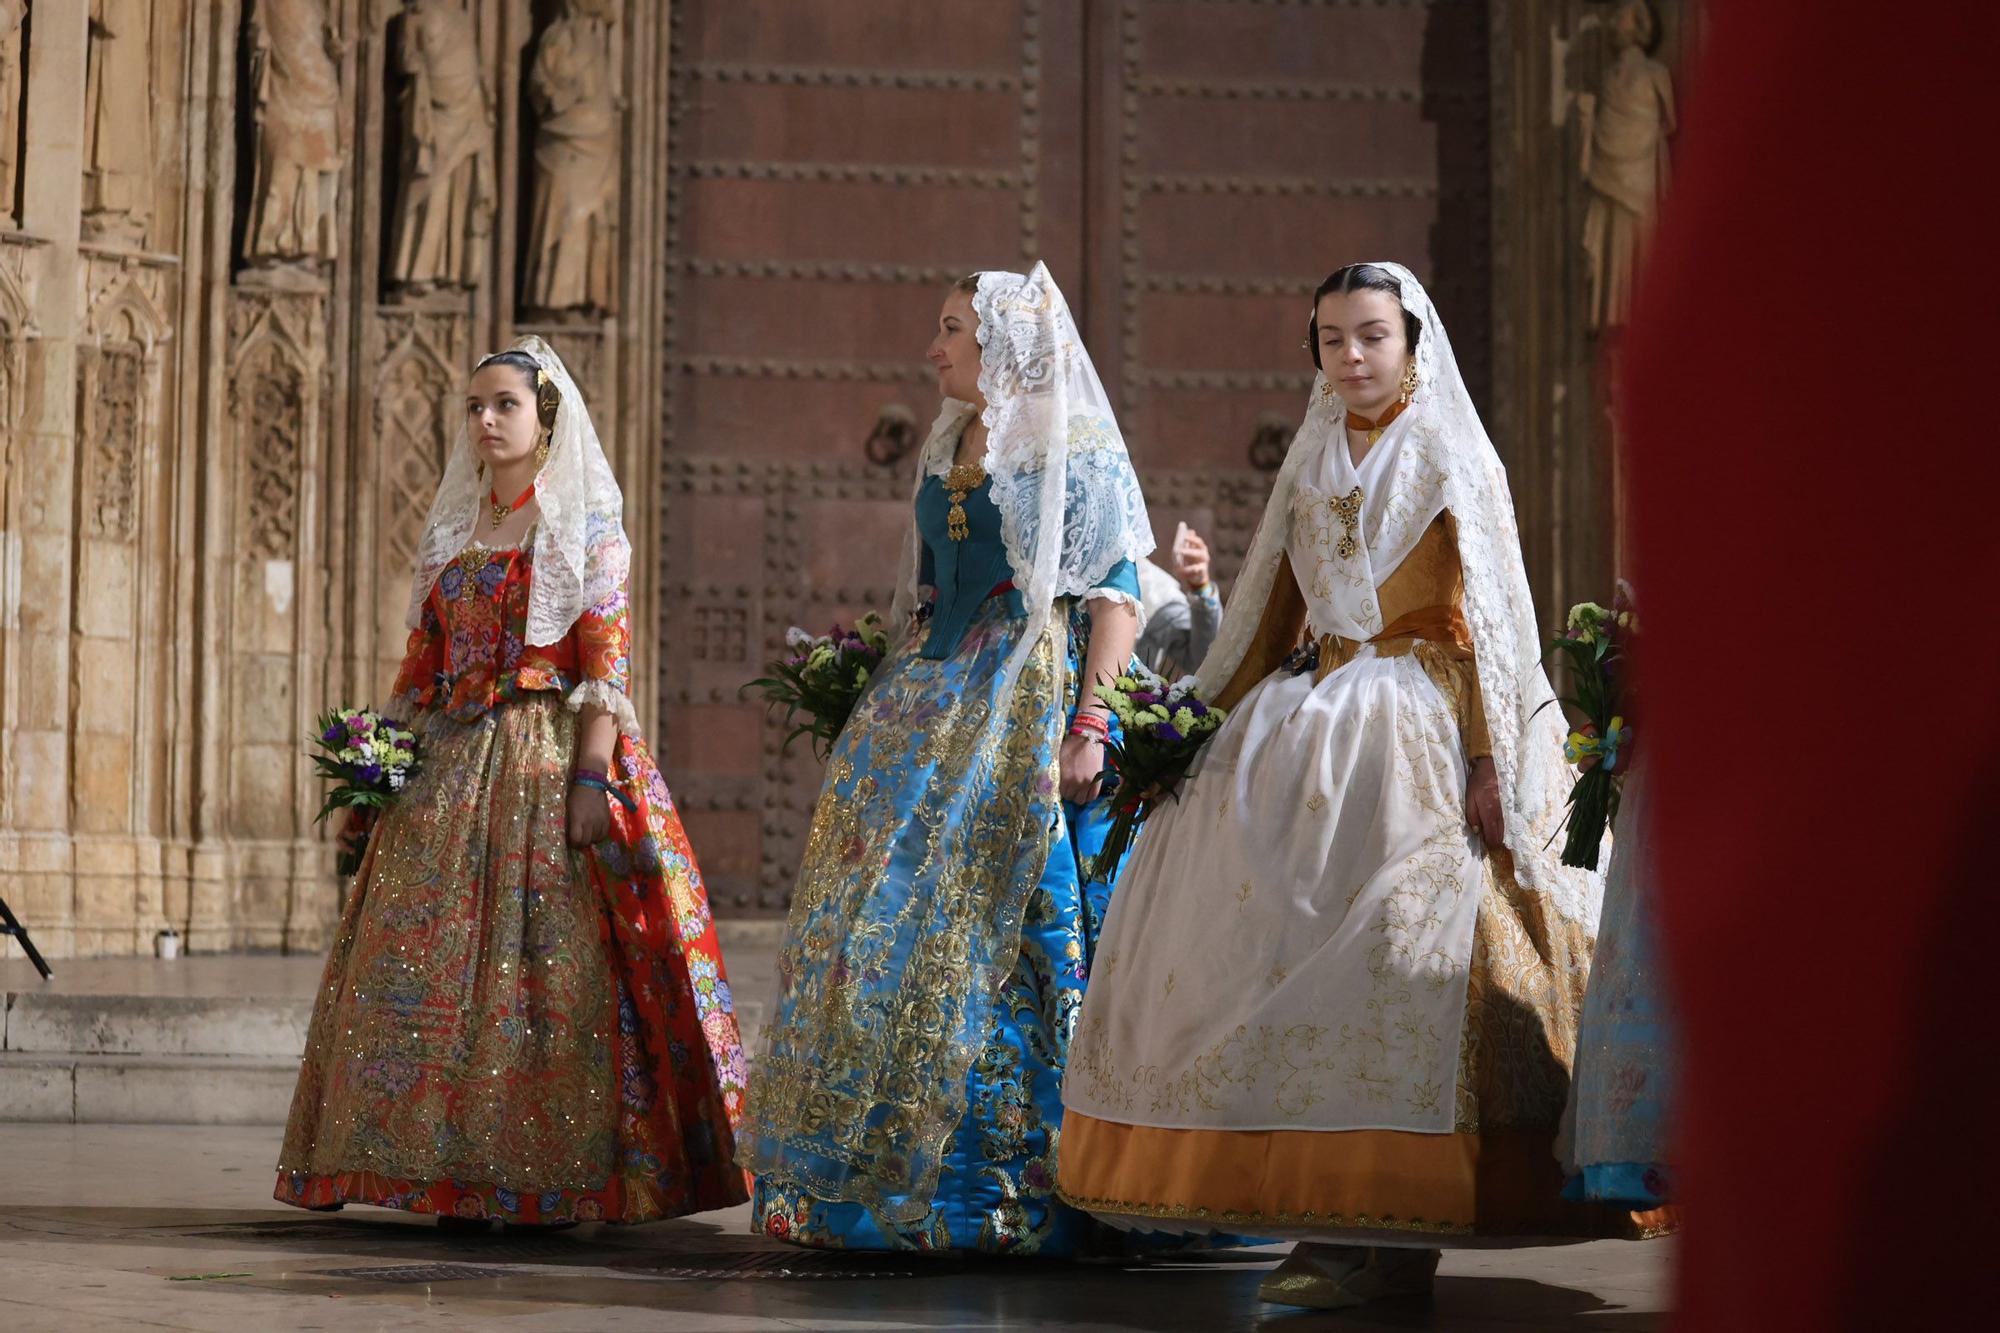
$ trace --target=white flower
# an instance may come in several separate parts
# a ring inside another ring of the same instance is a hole
[[[795,650],[810,646],[814,641],[814,637],[802,628],[793,625],[786,631],[785,642],[787,647]]]

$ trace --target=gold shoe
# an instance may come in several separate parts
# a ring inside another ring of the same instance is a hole
[[[1267,1302],[1321,1309],[1346,1309],[1386,1298],[1430,1295],[1441,1254],[1439,1250],[1324,1245],[1301,1242],[1286,1261],[1259,1283],[1258,1297]]]

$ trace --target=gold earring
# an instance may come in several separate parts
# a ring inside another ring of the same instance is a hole
[[[536,447],[535,454],[538,469],[546,464],[550,453],[550,438],[548,434],[543,434],[540,438]]]
[[[1401,400],[1406,406],[1415,394],[1419,386],[1418,372],[1416,363],[1413,358],[1408,364],[1401,383]]]

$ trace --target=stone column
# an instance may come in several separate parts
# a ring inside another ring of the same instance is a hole
[[[76,381],[81,294],[75,281],[85,165],[83,84],[88,16],[84,5],[37,5],[27,75],[20,237],[8,236],[6,260],[18,265],[22,284],[32,295],[34,334],[24,346],[21,416],[11,438],[0,502],[7,565],[0,619],[0,671],[4,671],[4,714],[0,720],[0,889],[49,957],[67,957],[75,952],[75,900],[70,827],[72,687],[69,632],[72,618]]]

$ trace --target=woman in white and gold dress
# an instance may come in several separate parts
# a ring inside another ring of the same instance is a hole
[[[1121,1225],[1281,1236],[1306,1241],[1262,1287],[1264,1298],[1330,1308],[1428,1290],[1441,1247],[1641,1233],[1664,1220],[1564,1201],[1551,1143],[1563,1108],[1602,880],[1561,866],[1549,845],[1568,787],[1553,707],[1504,473],[1471,404],[1443,328],[1421,285],[1401,266],[1368,264],[1338,270],[1316,292],[1310,338],[1321,372],[1200,682],[1231,714],[1182,792],[1141,835],[1108,918],[1067,1073],[1059,1185],[1063,1198]],[[1293,673],[1281,668],[1307,626],[1317,642],[1317,667]]]

